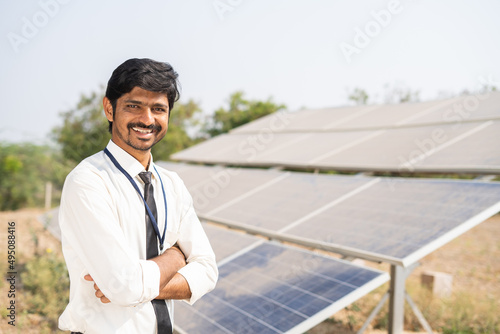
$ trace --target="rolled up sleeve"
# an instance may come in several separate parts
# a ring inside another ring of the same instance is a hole
[[[186,188],[184,191],[184,213],[182,217],[180,229],[180,235],[178,243],[186,257],[187,265],[178,271],[188,282],[191,292],[191,297],[186,302],[193,304],[205,294],[214,289],[218,278],[218,270],[214,253],[204,230],[195,212],[192,199]]]

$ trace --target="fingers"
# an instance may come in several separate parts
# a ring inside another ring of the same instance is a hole
[[[100,299],[102,303],[110,303],[110,301],[102,292],[99,288],[95,282],[93,286],[96,291],[95,294],[96,297]],[[91,277],[92,276],[88,274],[84,276],[84,279],[88,281],[93,281],[93,278]]]
[[[102,303],[110,303],[110,301],[102,292],[102,291],[97,288],[95,293],[96,297],[100,299]],[[95,284],[94,283],[94,288],[98,287]]]

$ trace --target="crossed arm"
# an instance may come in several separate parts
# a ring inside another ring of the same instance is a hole
[[[184,255],[178,246],[175,245],[167,250],[162,254],[150,260],[153,261],[157,264],[160,270],[160,280],[159,295],[154,299],[189,299],[191,296],[191,291],[188,283],[184,277],[180,274],[177,271],[186,265],[186,261]],[[95,296],[100,299],[102,303],[109,303],[110,301],[94,282]],[[84,277],[86,281],[93,281],[92,277],[89,274]]]

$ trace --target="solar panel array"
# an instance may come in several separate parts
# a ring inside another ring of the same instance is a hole
[[[277,243],[268,241],[252,236],[209,225],[205,225],[205,229],[210,239],[219,262],[219,280],[215,289],[192,306],[176,301],[175,312],[176,330],[183,333],[302,333],[388,280],[388,274],[372,269],[358,266],[348,262]]]
[[[493,92],[485,95],[466,96],[439,101],[391,105],[346,107],[276,113],[237,128],[228,134],[224,134],[173,155],[174,159],[192,162],[247,166],[278,166],[356,171],[427,172],[448,173],[452,172],[500,174],[500,151],[497,146],[500,141],[500,92]]]
[[[317,174],[255,169],[211,167],[169,163],[164,167],[178,172],[192,195],[198,215],[205,219],[249,230],[256,230],[299,239],[338,250],[342,253],[402,265],[409,265],[491,216],[500,210],[500,183],[438,179],[380,178],[373,177]]]

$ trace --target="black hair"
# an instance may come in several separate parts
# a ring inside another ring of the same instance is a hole
[[[121,96],[130,92],[135,87],[139,87],[145,90],[162,93],[166,94],[169,105],[169,117],[175,101],[179,100],[178,75],[170,64],[165,62],[160,62],[146,58],[142,59],[134,58],[126,61],[116,68],[113,72],[108,82],[105,96],[109,99],[113,109],[113,114],[115,113],[117,101]],[[109,132],[112,132],[112,122],[108,120],[109,124]]]

